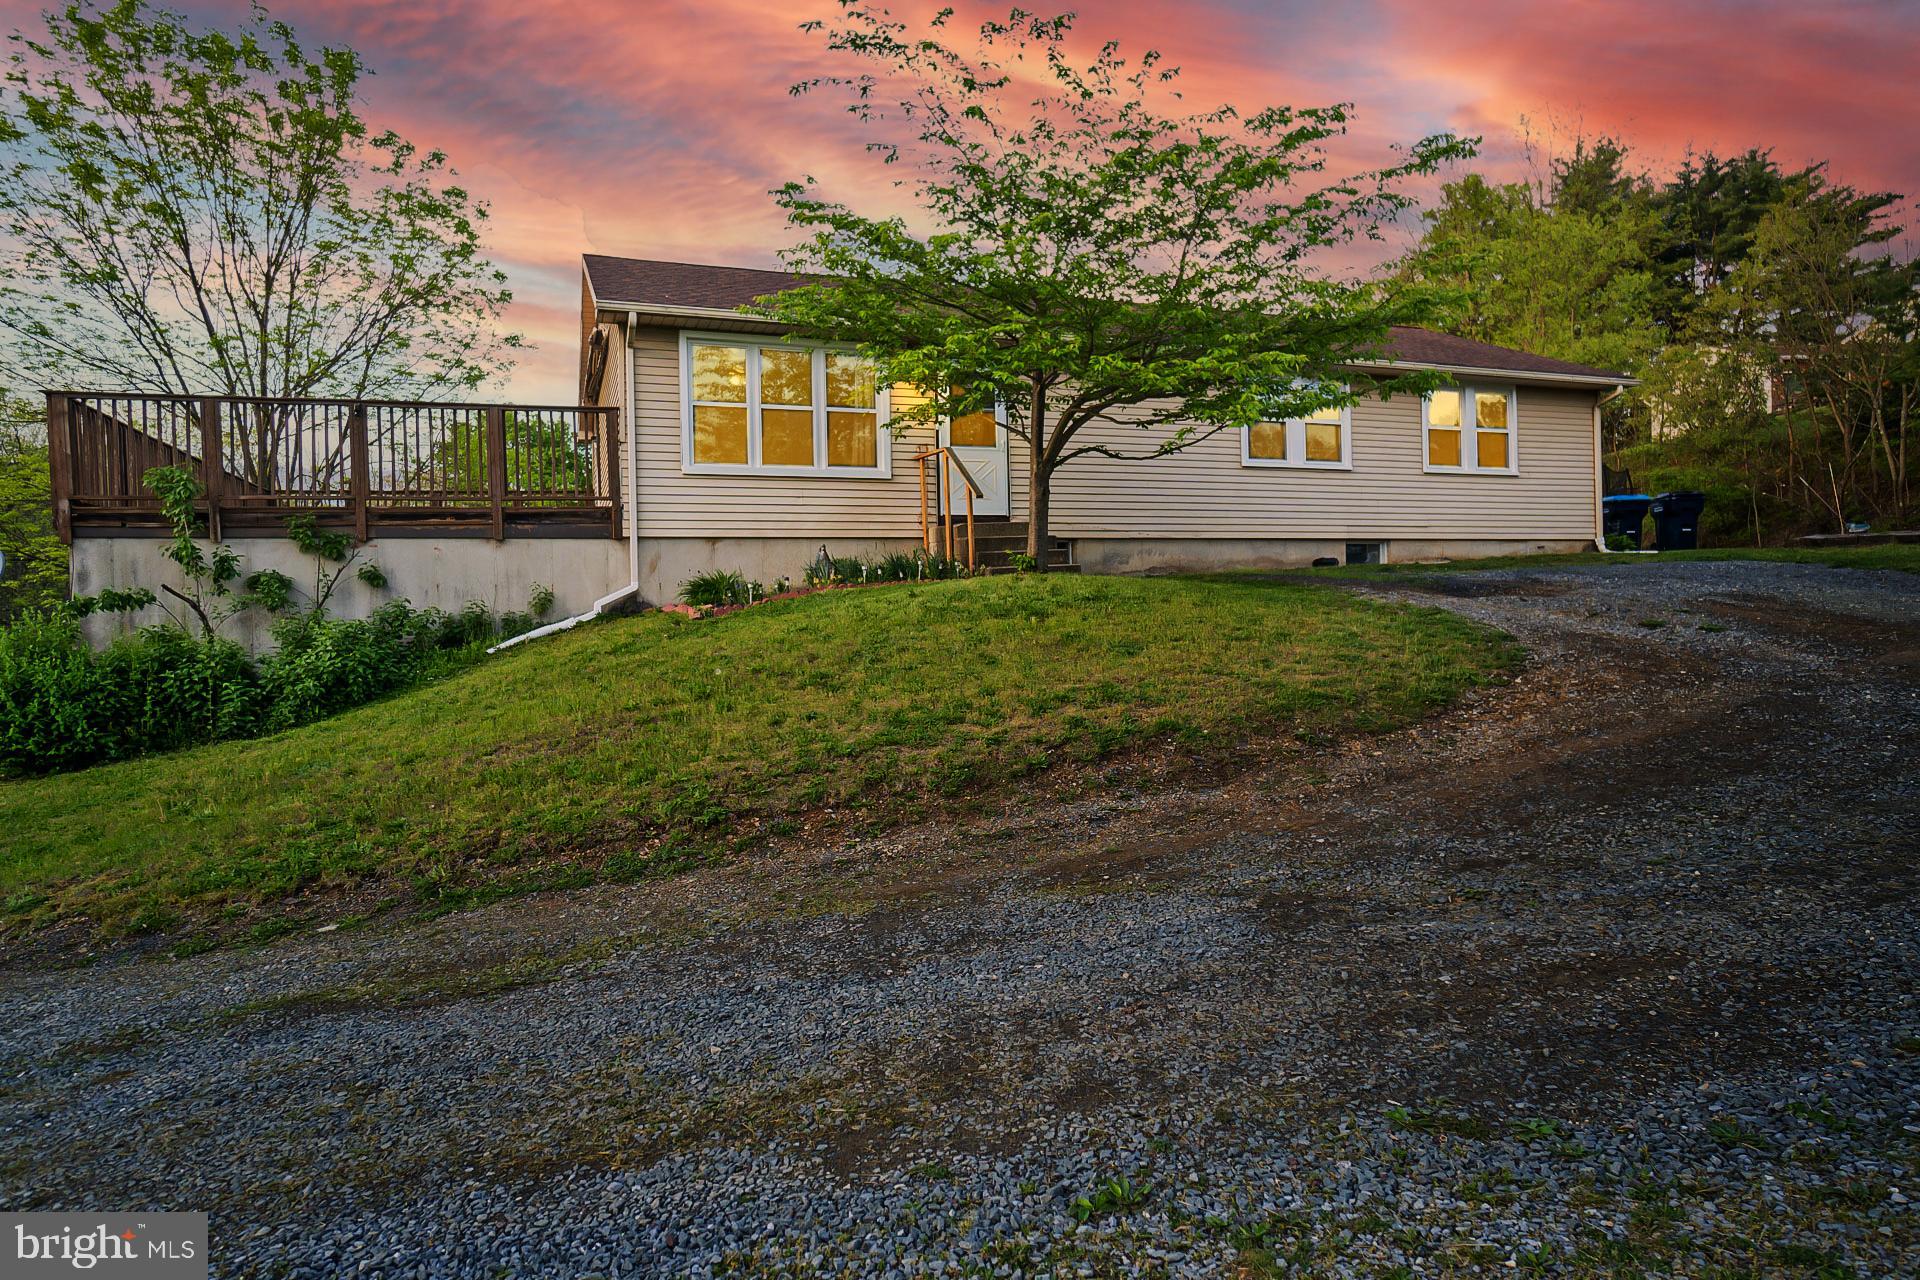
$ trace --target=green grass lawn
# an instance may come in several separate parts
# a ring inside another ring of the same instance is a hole
[[[1063,761],[1093,761],[1147,739],[1202,756],[1229,751],[1240,735],[1384,730],[1425,714],[1517,660],[1511,641],[1440,611],[1376,604],[1300,582],[1097,578],[1053,574],[816,593],[701,622],[657,614],[596,624],[516,648],[455,677],[295,731],[0,786],[0,927],[9,937],[80,916],[101,933],[223,931],[222,916],[271,932],[291,917],[339,915],[320,888],[387,894],[404,906],[459,905],[510,891],[657,875],[791,830],[794,818],[833,806],[838,821],[885,825],[938,804],[968,803]]]
[[[1793,548],[1716,548],[1648,554],[1604,554],[1596,551],[1573,554],[1536,554],[1467,559],[1427,564],[1345,565],[1297,571],[1314,577],[1368,578],[1386,574],[1430,573],[1485,569],[1548,568],[1600,565],[1641,566],[1672,562],[1750,560],[1875,570],[1895,570],[1920,573],[1920,544],[1876,544],[1850,547],[1813,549]]]

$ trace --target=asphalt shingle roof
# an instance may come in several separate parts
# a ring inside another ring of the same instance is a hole
[[[596,299],[607,305],[630,304],[653,307],[733,310],[759,298],[806,282],[803,277],[782,271],[628,258],[586,254],[583,261]],[[1604,379],[1624,376],[1613,372],[1429,330],[1396,326],[1391,330],[1386,353],[1396,362]]]

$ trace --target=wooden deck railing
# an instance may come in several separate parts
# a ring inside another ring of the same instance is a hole
[[[209,535],[281,527],[296,513],[351,528],[362,541],[385,530],[470,530],[499,540],[514,532],[600,531],[621,537],[617,412],[613,408],[152,395],[60,391],[46,394],[56,530],[70,543],[75,529],[161,532],[160,503],[142,479],[155,466],[190,466],[202,481]]]

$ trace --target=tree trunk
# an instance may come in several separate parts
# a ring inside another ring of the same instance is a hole
[[[1030,448],[1029,519],[1027,553],[1034,562],[1034,571],[1044,573],[1048,569],[1046,553],[1050,471],[1046,463],[1045,410],[1045,392],[1039,380],[1035,379],[1031,395],[1029,422]]]

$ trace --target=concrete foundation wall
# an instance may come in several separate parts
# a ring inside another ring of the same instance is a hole
[[[1343,561],[1348,539],[1125,539],[1079,538],[1073,540],[1075,559],[1087,573],[1129,573],[1203,571],[1242,568],[1288,568],[1310,565],[1316,558],[1329,557]],[[1510,540],[1352,539],[1383,543],[1384,561],[1401,563],[1549,552],[1573,552],[1591,549],[1591,541],[1559,539]]]
[[[415,606],[456,610],[476,599],[498,611],[523,610],[535,583],[552,587],[556,598],[550,621],[584,611],[597,599],[629,581],[627,543],[602,538],[512,538],[497,543],[484,538],[385,538],[366,543],[364,556],[382,568],[390,585],[376,592],[348,574],[336,590],[328,610],[336,617],[361,617],[388,600],[405,599]],[[106,587],[146,587],[160,594],[161,584],[183,585],[180,572],[162,553],[167,544],[162,539],[77,536],[72,546],[71,583],[75,595],[92,594]],[[229,538],[228,542],[241,556],[243,573],[275,568],[293,578],[303,600],[313,581],[315,561],[282,537]],[[97,645],[140,625],[167,620],[157,606],[133,615],[98,616],[87,620],[88,638]],[[221,634],[257,651],[269,647],[267,615],[254,610],[231,619]]]
[[[695,574],[710,570],[730,570],[768,586],[783,576],[798,586],[808,565],[817,557],[823,544],[831,556],[857,556],[863,560],[920,547],[919,538],[857,538],[807,536],[778,538],[644,538],[640,540],[641,597],[653,604],[677,601],[681,584]]]
[[[473,599],[485,602],[497,612],[525,608],[534,584],[550,586],[557,596],[549,621],[577,614],[629,581],[628,543],[606,539],[509,538],[498,543],[482,538],[386,538],[368,542],[363,555],[383,569],[390,586],[375,592],[347,574],[332,599],[329,612],[338,617],[362,617],[387,600],[402,598],[417,606],[457,610]],[[710,569],[732,570],[768,585],[783,576],[797,584],[824,544],[832,555],[866,559],[919,546],[918,538],[848,538],[809,536],[778,538],[643,538],[640,542],[640,597],[649,604],[673,602],[684,580]],[[145,586],[159,593],[162,584],[183,585],[179,570],[162,555],[166,542],[150,538],[80,537],[72,546],[71,583],[74,594],[92,594],[104,588]],[[304,594],[313,580],[314,561],[283,538],[234,538],[227,541],[241,556],[244,573],[274,568],[291,576]],[[87,620],[87,635],[96,646],[144,624],[164,622],[167,615],[157,607],[132,615],[98,616]],[[270,647],[268,615],[250,611],[227,622],[222,634],[256,651]]]
[[[382,566],[390,586],[374,591],[348,575],[336,591],[329,610],[337,617],[362,617],[389,599],[454,611],[477,599],[497,612],[525,608],[534,584],[550,586],[557,597],[548,621],[580,613],[629,581],[628,544],[604,538],[513,538],[497,543],[481,538],[386,538],[367,543],[365,557]],[[709,569],[733,570],[769,586],[782,576],[797,584],[824,544],[830,555],[866,558],[917,548],[918,538],[851,538],[810,536],[754,538],[641,538],[640,543],[640,597],[647,604],[674,602],[684,580]],[[1321,557],[1344,559],[1347,539],[1204,539],[1076,538],[1074,556],[1085,572],[1121,574],[1304,566]],[[108,587],[183,585],[161,539],[81,537],[72,544],[71,578],[74,594],[91,594]],[[1584,550],[1589,542],[1569,539],[1388,539],[1383,541],[1386,561],[1397,562]],[[287,574],[304,590],[312,583],[314,562],[283,538],[231,538],[246,573],[273,568]],[[97,645],[141,625],[166,621],[158,607],[135,614],[88,618],[88,637]],[[256,651],[269,647],[267,615],[248,612],[229,621],[222,634]]]

